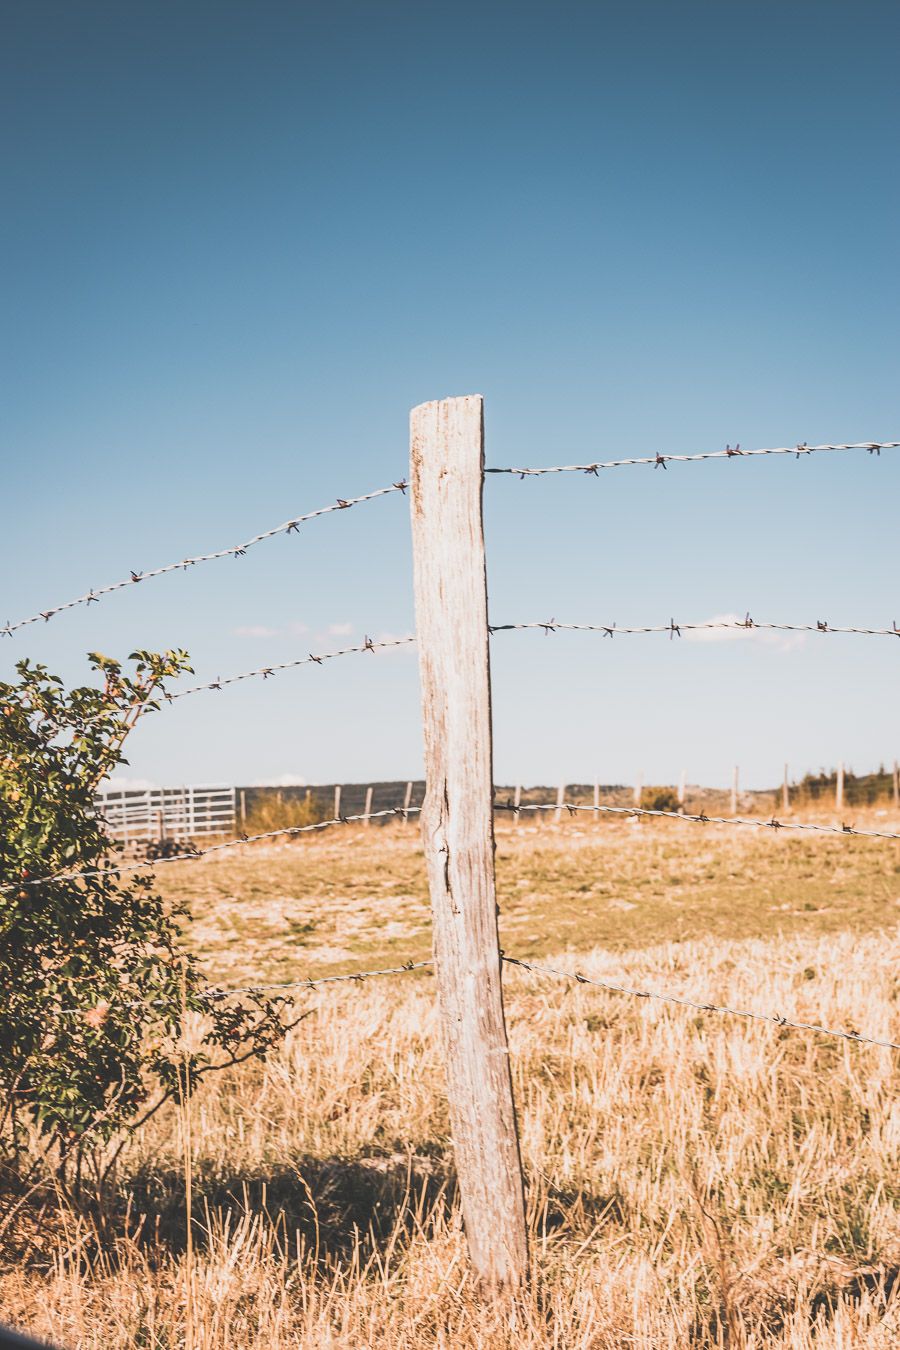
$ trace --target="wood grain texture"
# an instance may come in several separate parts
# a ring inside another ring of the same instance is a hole
[[[474,1271],[482,1286],[510,1290],[524,1283],[528,1260],[522,1176],[502,996],[494,870],[493,783],[487,595],[482,516],[483,452],[483,407],[480,395],[423,404],[411,412],[411,500],[417,639],[419,652],[427,790],[420,819],[433,909],[434,952],[446,1059],[451,1126],[466,1235]]]

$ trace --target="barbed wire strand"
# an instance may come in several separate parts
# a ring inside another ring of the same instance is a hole
[[[690,999],[686,997],[658,991],[634,988],[610,981],[591,978],[579,972],[568,971],[510,956],[504,953],[500,957],[506,964],[519,967],[533,973],[562,978],[610,992],[671,1003],[696,1011],[723,1014],[770,1023],[783,1028],[812,1032],[864,1044],[900,1050],[900,1043],[851,1031],[790,1019],[778,1013],[772,1014]]]
[[[189,695],[210,690],[220,690],[229,685],[256,677],[261,677],[265,680],[278,672],[310,664],[320,665],[327,661],[350,654],[372,652],[414,643],[416,639],[412,635],[400,638],[375,641],[366,636],[362,644],[317,655],[310,653],[307,657],[257,668],[223,678],[219,676],[215,681],[164,694],[166,701],[171,702]]]
[[[243,836],[201,849],[167,857],[82,871],[57,873],[46,877],[30,877],[0,887],[0,894],[63,880],[68,881],[138,871],[152,871],[162,865],[195,860],[222,851],[265,840],[316,832],[335,826],[388,817],[406,818],[421,811],[421,806],[391,808],[375,812],[342,816],[310,825],[287,827],[250,836]],[[818,824],[744,818],[710,816],[704,813],[692,814],[638,807],[588,806],[569,802],[524,804],[493,802],[493,810],[520,814],[526,812],[567,810],[571,814],[585,812],[640,817],[666,818],[685,823],[710,824],[820,833],[895,841],[900,839],[900,833],[856,829],[850,825],[830,826]]]
[[[626,627],[614,623],[610,625],[560,622],[554,620],[490,625],[489,630],[492,634],[505,631],[539,629],[549,633],[557,631],[576,631],[599,632],[607,636],[667,633],[671,638],[681,636],[686,632],[707,630],[808,632],[900,637],[900,628],[894,620],[890,628],[869,628],[858,626],[836,626],[822,620],[811,623],[778,623],[753,620],[748,613],[744,619],[718,620],[683,623],[671,619],[666,624]]]
[[[281,534],[290,534],[298,530],[299,526],[311,520],[330,513],[347,509],[361,503],[373,500],[398,491],[405,493],[408,484],[404,479],[393,484],[354,498],[338,499],[335,503],[298,516],[256,535],[239,545],[213,552],[186,557],[181,560],[142,572],[132,571],[128,578],[96,588],[72,600],[46,609],[15,622],[8,622],[0,628],[0,636],[11,636],[17,630],[42,621],[46,622],[60,613],[79,606],[99,602],[101,597],[149,579],[207,562],[227,557],[241,557],[251,548],[262,542]]]
[[[417,961],[410,960],[399,966],[366,970],[315,978],[302,979],[228,988],[212,985],[198,992],[196,997],[205,1001],[216,1002],[236,996],[294,989],[311,989],[330,984],[350,982],[359,983],[374,978],[401,974],[433,966],[434,962],[430,960]],[[168,1000],[160,999],[140,999],[124,1002],[112,1000],[109,1005],[125,1010],[137,1008],[168,1005]],[[77,1015],[91,1010],[90,1006],[81,1008],[65,1007],[55,1010],[60,1015]]]
[[[780,1028],[814,1033],[867,1045],[900,1050],[900,1043],[844,1029],[831,1028],[824,1025],[791,1019],[779,1013],[764,1013],[757,1010],[743,1009],[656,990],[640,989],[612,981],[589,977],[578,971],[570,971],[509,955],[501,951],[500,958],[504,964],[520,968],[530,973],[563,979],[609,992],[644,999],[665,1002],[699,1012],[720,1014],[769,1023]],[[338,983],[361,983],[369,979],[396,975],[433,967],[434,960],[408,961],[401,965],[329,976],[227,988],[211,986],[197,994],[200,1000],[216,1002],[236,996],[294,989],[311,989]],[[115,1006],[124,1010],[161,1005],[166,1001],[159,999],[144,999],[124,1002],[113,1000]],[[66,1007],[57,1010],[58,1015],[80,1015],[90,1011],[90,1007],[82,1008]]]
[[[162,865],[195,860],[219,852],[265,840],[314,832],[337,826],[389,817],[405,818],[422,810],[418,805],[385,809],[374,812],[346,815],[308,825],[285,827],[253,835],[244,835],[201,849],[193,849],[183,853],[151,860],[146,859],[130,863],[112,864],[107,867],[73,872],[65,871],[44,877],[26,877],[17,882],[0,887],[0,894],[59,881],[68,881],[140,871],[153,871]]]
[[[804,831],[848,836],[889,840],[900,840],[900,833],[881,831],[862,830],[846,824],[832,826],[813,823],[789,822],[778,820],[774,816],[769,820],[738,817],[725,817],[711,816],[704,813],[694,814],[647,808],[604,805],[584,805],[568,802],[534,803],[515,805],[511,803],[495,803],[494,810],[515,813],[566,810],[571,814],[582,812],[640,817],[666,818],[685,823],[710,824],[794,831]]]
[[[629,626],[570,623],[551,620],[489,625],[490,635],[509,631],[542,630],[548,633],[559,631],[599,632],[607,637],[663,633],[675,638],[687,632],[702,630],[813,632],[825,634],[844,634],[900,637],[900,629],[895,620],[891,628],[866,628],[858,626],[836,626],[821,620],[807,624],[775,623],[755,621],[748,615],[742,620],[717,620],[691,623],[677,622],[673,619],[665,624],[635,627]],[[365,637],[362,644],[280,663],[274,663],[163,695],[167,703],[200,692],[220,690],[232,684],[260,677],[264,680],[279,672],[311,664],[319,664],[343,656],[414,644],[416,637],[410,635],[395,639],[375,640]]]
[[[862,449],[871,454],[880,454],[881,450],[899,448],[900,441],[888,442],[867,442],[811,445],[804,443],[786,447],[776,447],[742,450],[739,444],[733,447],[729,445],[723,450],[690,454],[666,454],[660,453],[650,456],[633,457],[579,464],[542,467],[505,467],[487,468],[484,472],[492,474],[513,474],[524,477],[573,472],[596,475],[602,470],[628,466],[647,465],[665,469],[670,462],[694,462],[718,459],[754,457],[772,455],[792,455],[798,458],[804,455],[826,452],[857,450]]]

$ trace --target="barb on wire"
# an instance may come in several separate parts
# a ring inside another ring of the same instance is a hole
[[[605,980],[591,978],[579,972],[568,971],[514,957],[501,953],[501,958],[505,964],[519,967],[533,973],[562,978],[616,993],[671,1003],[701,1012],[717,1013],[766,1022],[788,1029],[812,1032],[870,1045],[900,1050],[900,1043],[847,1030],[830,1028],[823,1025],[790,1019],[779,1013],[768,1013],[693,1000],[683,996],[652,990],[639,989]]]
[[[726,619],[689,623],[677,622],[671,617],[668,623],[627,627],[616,625],[559,622],[554,620],[489,625],[490,634],[507,631],[539,629],[548,634],[557,631],[599,632],[605,636],[667,633],[670,639],[690,631],[719,630],[744,631],[748,630],[798,632],[900,637],[900,629],[895,619],[890,627],[836,626],[821,620],[811,623],[779,623],[754,620],[748,613],[744,619]]]
[[[401,481],[354,498],[338,499],[335,503],[301,515],[260,533],[239,545],[205,554],[192,556],[146,571],[131,571],[128,578],[90,590],[85,594],[67,602],[46,609],[16,622],[8,622],[0,628],[0,636],[10,636],[19,629],[41,621],[47,622],[56,615],[81,605],[97,603],[101,597],[145,580],[225,557],[242,557],[255,545],[281,534],[289,535],[299,531],[300,525],[315,518],[399,491],[404,494],[408,483]]]
[[[212,854],[264,840],[282,837],[289,837],[320,831],[331,827],[389,817],[401,817],[420,812],[421,806],[404,808],[389,808],[374,812],[346,815],[308,825],[286,827],[253,835],[244,835],[201,849],[151,860],[146,859],[129,863],[112,863],[107,867],[73,872],[64,871],[43,877],[28,877],[0,887],[0,894],[28,887],[44,885],[59,881],[67,881],[139,871],[155,871],[160,865],[195,860]]]
[[[219,677],[214,681],[165,694],[166,701],[171,702],[183,697],[210,690],[220,690],[229,685],[256,677],[267,679],[279,672],[310,664],[320,665],[327,661],[350,654],[369,652],[406,645],[416,641],[413,636],[375,641],[366,637],[363,644],[317,655],[310,653],[307,657],[269,665],[240,673],[224,678]]]
[[[812,823],[789,822],[778,820],[773,816],[770,820],[739,817],[726,817],[710,816],[704,813],[692,814],[658,809],[605,805],[585,805],[565,802],[514,804],[494,802],[494,809],[500,811],[510,811],[516,814],[527,812],[568,810],[571,815],[582,812],[638,817],[655,817],[671,819],[685,823],[712,824],[781,830],[805,831],[839,835],[890,840],[900,840],[900,833],[857,829],[853,826],[846,824],[830,826]]]
[[[433,966],[433,959],[419,961],[410,960],[399,966],[358,971],[322,977],[235,987],[209,986],[198,993],[197,997],[207,1002],[218,1002],[236,996],[294,989],[313,989],[329,984],[349,982],[362,983],[369,979],[405,973]],[[128,1009],[167,1004],[165,999],[139,999],[125,1002],[116,1001],[115,1006],[122,1009]],[[59,1015],[76,1015],[84,1012],[85,1008],[65,1007],[57,1010]]]
[[[668,464],[674,462],[692,462],[719,459],[773,455],[791,455],[798,457],[815,453],[861,449],[871,454],[880,454],[882,449],[892,449],[900,447],[900,441],[889,442],[868,442],[808,445],[804,442],[794,446],[762,448],[746,450],[729,445],[723,450],[689,454],[667,454],[658,452],[650,456],[633,457],[579,464],[542,467],[508,467],[486,468],[485,473],[501,474],[515,474],[522,478],[556,473],[579,472],[598,477],[600,470],[626,466],[645,465],[666,469]]]

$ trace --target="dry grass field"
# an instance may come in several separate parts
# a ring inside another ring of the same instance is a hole
[[[469,1281],[453,1183],[432,976],[418,972],[301,993],[312,1013],[271,1060],[210,1079],[192,1102],[159,1114],[130,1146],[107,1204],[103,1231],[43,1198],[7,1234],[0,1284],[2,1318],[67,1347],[217,1350],[411,1350],[422,1347],[680,1350],[684,1347],[883,1348],[900,1346],[900,1118],[896,1052],[612,994],[507,968],[507,1007],[531,1229],[532,1287],[515,1306],[497,1311],[480,1302]],[[894,843],[652,822],[565,823],[498,828],[498,879],[503,948],[597,976],[900,1039],[900,848]],[[160,885],[191,908],[186,937],[221,983],[316,976],[428,956],[429,927],[422,855],[415,826],[348,830],[161,868]],[[191,1169],[190,1253],[186,1249],[185,1161]],[[874,816],[856,823],[896,829],[900,820]]]

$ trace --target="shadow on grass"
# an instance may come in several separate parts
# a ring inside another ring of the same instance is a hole
[[[764,1286],[745,1288],[738,1297],[721,1297],[722,1290],[710,1290],[711,1297],[707,1317],[696,1319],[688,1334],[688,1345],[703,1350],[711,1346],[735,1350],[747,1344],[746,1333],[751,1325],[757,1333],[762,1326],[767,1337],[776,1338],[784,1333],[796,1311],[796,1290],[767,1291]],[[900,1268],[889,1264],[883,1268],[866,1268],[850,1272],[837,1269],[830,1274],[822,1271],[819,1285],[801,1305],[807,1328],[820,1330],[833,1324],[840,1305],[870,1303],[882,1321],[886,1322],[892,1310],[900,1283]]]
[[[363,1259],[409,1240],[416,1233],[428,1238],[447,1227],[458,1199],[455,1171],[437,1148],[431,1153],[388,1153],[318,1158],[303,1155],[269,1169],[227,1172],[201,1161],[192,1175],[192,1234],[194,1250],[202,1252],[247,1222],[262,1222],[275,1250],[286,1259],[295,1259],[299,1250],[324,1266],[344,1262],[355,1253]],[[5,1254],[27,1265],[43,1267],[53,1246],[52,1235],[77,1228],[78,1240],[71,1245],[68,1259],[86,1271],[99,1263],[107,1270],[128,1259],[136,1246],[153,1268],[184,1252],[187,1238],[184,1173],[178,1167],[145,1167],[110,1188],[103,1201],[83,1193],[79,1213],[49,1191],[38,1200],[38,1214],[24,1213],[24,1240]],[[578,1189],[560,1189],[547,1178],[533,1180],[528,1189],[535,1233],[581,1235],[600,1225],[623,1222],[624,1206],[620,1196],[597,1196]],[[46,1239],[34,1242],[36,1217]]]
[[[200,1251],[209,1245],[210,1235],[231,1229],[254,1215],[264,1219],[284,1256],[296,1255],[298,1243],[324,1263],[346,1259],[356,1248],[366,1252],[384,1250],[388,1243],[418,1230],[427,1234],[450,1216],[455,1197],[455,1179],[442,1162],[421,1154],[394,1154],[388,1155],[296,1159],[283,1166],[250,1175],[213,1173],[208,1167],[196,1169],[192,1182],[193,1243]],[[184,1178],[180,1172],[155,1170],[133,1176],[117,1202],[127,1207],[136,1239],[149,1257],[181,1253],[186,1245]]]
[[[267,1222],[282,1248],[295,1254],[298,1233],[305,1248],[325,1261],[345,1259],[354,1249],[381,1250],[404,1234],[423,1232],[426,1236],[449,1220],[457,1197],[456,1174],[443,1159],[427,1155],[394,1153],[389,1155],[297,1159],[288,1166],[252,1175],[215,1176],[201,1168],[193,1177],[194,1246],[202,1249],[209,1242],[209,1232],[257,1214]],[[131,1179],[126,1192],[131,1215],[143,1214],[140,1242],[171,1252],[183,1251],[186,1237],[183,1175],[155,1171]],[[621,1223],[624,1212],[622,1199],[557,1188],[548,1182],[538,1199],[537,1228],[546,1234],[562,1230],[585,1231],[606,1220]]]

